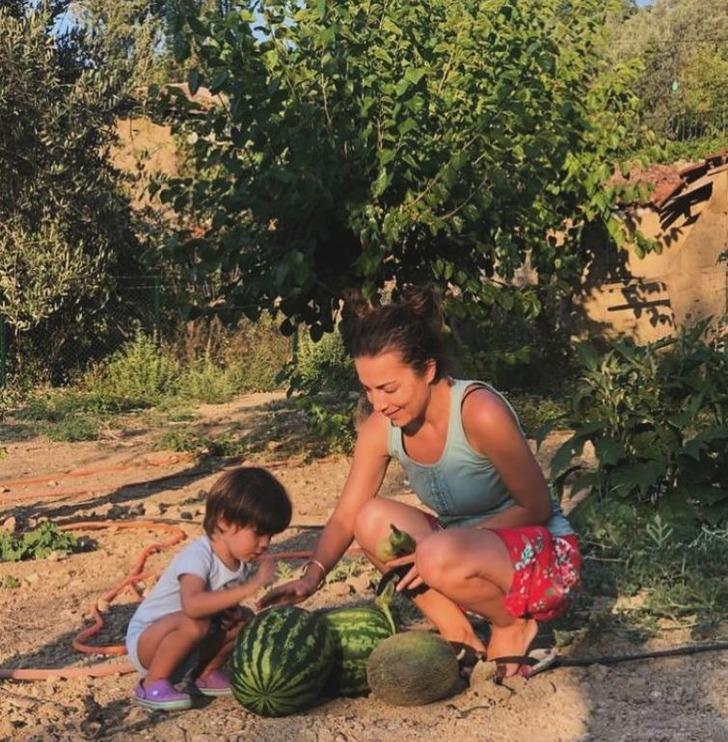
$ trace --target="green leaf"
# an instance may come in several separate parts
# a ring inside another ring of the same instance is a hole
[[[383,194],[391,181],[391,176],[385,168],[382,168],[372,186],[372,197],[377,198]]]
[[[193,97],[198,91],[201,83],[199,71],[194,68],[189,71],[188,78],[188,84],[190,93]]]

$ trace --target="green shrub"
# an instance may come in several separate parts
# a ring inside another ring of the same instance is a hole
[[[601,357],[588,345],[581,349],[583,373],[565,421],[575,428],[574,435],[557,452],[552,462],[552,476],[558,479],[568,472],[573,457],[580,455],[587,440],[593,444],[598,462],[596,470],[581,475],[572,487],[573,491],[589,487],[600,497],[619,497],[631,501],[656,505],[663,514],[718,524],[728,520],[728,393],[728,352],[723,345],[703,339],[709,325],[706,320],[677,337],[642,347],[619,343]],[[539,432],[541,439],[547,430],[547,426]]]
[[[0,582],[0,588],[7,590],[11,590],[19,588],[21,586],[21,582],[15,577],[11,575],[6,575]]]
[[[35,528],[18,535],[0,529],[0,561],[17,561],[33,559],[43,559],[54,553],[66,555],[75,552],[88,550],[93,544],[87,539],[79,538],[71,534],[60,531],[56,525],[49,522],[44,522]]]
[[[351,392],[359,387],[353,363],[346,350],[340,333],[336,331],[322,336],[316,343],[305,333],[300,333],[291,382],[295,390],[311,394],[322,392]]]
[[[182,428],[171,428],[160,435],[155,444],[155,448],[163,450],[168,450],[179,452],[189,453],[200,456],[205,455],[209,453],[212,440],[198,430]]]
[[[95,403],[99,409],[117,411],[154,406],[160,402],[164,396],[174,394],[178,389],[181,372],[180,365],[167,347],[159,347],[150,337],[140,333],[136,338],[102,364],[87,374],[83,380],[81,387]]]
[[[98,439],[101,425],[99,420],[93,416],[78,414],[72,414],[57,422],[48,426],[46,430],[46,434],[52,441],[61,442],[72,442],[89,441]]]
[[[183,369],[179,379],[178,389],[180,396],[188,400],[213,404],[219,404],[229,401],[235,394],[237,390],[234,380],[230,371],[215,364],[208,357],[194,362]]]
[[[224,359],[231,382],[236,392],[270,391],[281,388],[280,371],[289,362],[291,355],[291,339],[283,335],[272,317],[264,312],[255,324],[248,320],[242,320],[230,338],[224,353]]]
[[[346,350],[340,332],[325,334],[319,341],[313,341],[307,334],[299,333],[296,357],[286,370],[289,383],[289,394],[296,392],[300,394],[296,402],[304,413],[313,436],[317,438],[325,452],[351,452],[355,438],[354,412],[356,407],[356,396],[353,392],[359,387],[353,363]]]

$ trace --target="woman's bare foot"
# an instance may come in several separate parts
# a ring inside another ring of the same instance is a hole
[[[533,619],[518,618],[513,623],[506,627],[491,626],[491,635],[487,650],[487,659],[496,660],[500,657],[519,656],[526,655],[531,644],[536,636],[538,628],[537,622]],[[513,663],[505,664],[505,673],[503,677],[511,677],[518,672],[519,666]]]

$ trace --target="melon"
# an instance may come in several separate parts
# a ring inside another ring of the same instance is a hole
[[[275,717],[300,712],[315,704],[333,667],[334,649],[331,633],[323,616],[294,606],[272,607],[256,615],[239,633],[232,656],[231,684],[234,697],[247,710],[262,716]]]
[[[379,643],[372,653],[367,664],[367,679],[372,692],[384,702],[395,705],[424,705],[441,699],[449,695],[457,684],[459,677],[458,661],[450,643],[435,634],[423,631],[410,631],[395,635]]]
[[[326,610],[323,614],[328,624],[334,645],[334,661],[332,670],[324,690],[325,695],[354,697],[368,694],[369,689],[367,678],[367,662],[372,652],[380,642],[396,633],[396,626],[389,609],[388,599],[376,605],[350,608],[346,607]]]

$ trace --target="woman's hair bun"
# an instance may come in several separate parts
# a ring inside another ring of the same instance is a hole
[[[430,323],[437,329],[441,329],[444,323],[443,314],[439,298],[434,289],[428,286],[404,286],[401,292],[401,298],[398,303],[402,306],[406,306],[412,313],[415,316]]]
[[[343,291],[344,309],[344,314],[356,319],[364,317],[371,311],[372,307],[370,301],[365,298],[361,290],[354,288],[350,288]]]

